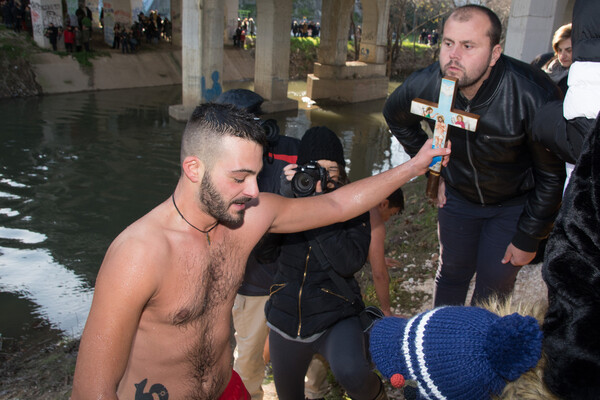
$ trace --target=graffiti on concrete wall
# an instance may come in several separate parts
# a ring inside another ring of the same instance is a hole
[[[202,98],[207,101],[211,101],[217,98],[222,92],[222,88],[219,82],[219,72],[215,70],[212,72],[211,76],[213,83],[212,88],[206,88],[206,81],[204,76],[201,77],[201,88]]]
[[[34,40],[42,47],[47,47],[49,43],[44,36],[45,29],[52,23],[57,27],[63,27],[61,0],[52,0],[48,1],[32,0],[30,5]]]

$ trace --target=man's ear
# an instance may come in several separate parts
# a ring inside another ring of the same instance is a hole
[[[192,182],[196,183],[200,181],[204,175],[205,170],[205,166],[203,162],[197,157],[193,156],[187,156],[184,160],[182,164],[182,168],[186,177]]]
[[[494,46],[494,47],[492,50],[492,55],[489,66],[492,67],[494,66],[500,57],[502,53],[502,47],[498,44]]]
[[[381,211],[385,210],[389,205],[389,201],[387,198],[385,199],[379,203],[378,208]]]

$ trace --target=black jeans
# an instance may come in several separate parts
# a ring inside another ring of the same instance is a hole
[[[358,400],[372,400],[378,395],[381,385],[379,378],[373,371],[367,357],[367,344],[358,317],[352,317],[340,321],[326,331],[323,335],[313,342],[307,343],[288,340],[273,330],[270,331],[269,338],[270,353],[277,395],[280,400],[304,400],[304,378],[313,355],[318,352],[327,360],[336,379],[346,391],[351,398]]]
[[[523,204],[507,206],[489,206],[483,207],[465,200],[446,190],[447,203],[438,212],[438,231],[440,243],[440,265],[437,273],[434,306],[449,305],[464,305],[470,282],[474,274],[477,273],[475,288],[471,304],[484,300],[495,294],[501,297],[511,294],[520,267],[515,267],[510,262],[502,265],[501,261],[507,248],[516,232],[518,220],[524,208]]]

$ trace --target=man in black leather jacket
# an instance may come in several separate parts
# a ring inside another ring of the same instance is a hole
[[[410,103],[415,97],[437,102],[442,75],[457,78],[459,90],[454,107],[481,116],[475,133],[451,125],[447,134],[453,151],[448,166],[443,170],[438,194],[440,251],[440,267],[437,274],[434,304],[464,304],[470,280],[477,271],[477,281],[472,303],[494,294],[505,295],[511,292],[519,269],[534,258],[539,242],[549,234],[560,206],[564,174],[564,163],[542,145],[532,140],[532,122],[537,109],[544,104],[560,97],[560,91],[541,71],[501,53],[500,41],[501,27],[498,17],[490,10],[481,6],[469,5],[455,9],[445,24],[440,51],[440,61],[412,74],[387,100],[383,113],[391,130],[410,156],[414,156],[428,137],[420,125],[421,117],[410,114]]]

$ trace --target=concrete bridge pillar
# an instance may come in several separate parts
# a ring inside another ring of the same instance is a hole
[[[513,0],[507,30],[504,53],[510,56],[529,63],[539,54],[551,51],[551,40],[556,29],[562,25],[571,22],[574,0]]]
[[[322,3],[322,20],[321,41],[318,60],[314,66],[314,73],[309,75],[307,79],[307,96],[316,101],[322,100],[335,102],[352,103],[387,97],[388,80],[386,73],[385,59],[386,55],[386,39],[389,10],[389,0],[363,0],[363,29],[360,61],[346,62],[348,35],[351,14],[354,4],[354,0],[329,0]]]
[[[182,105],[169,106],[169,114],[174,118],[180,120],[187,120],[196,106],[202,103],[212,101],[222,93],[224,16],[223,5],[220,0],[183,0],[182,5]]]
[[[360,45],[360,53],[359,60],[367,63],[380,64],[385,65],[387,54],[387,22],[389,18],[390,0],[362,0],[363,8],[363,16],[362,35]]]
[[[48,38],[44,36],[45,29],[52,23],[57,28],[63,26],[62,11],[62,7],[61,0],[31,0],[30,5],[32,21],[33,37],[35,42],[42,48],[53,49]]]
[[[239,0],[224,0],[225,27],[224,38],[224,43],[229,45],[233,45],[233,36],[237,27],[238,12],[239,4]]]
[[[182,45],[182,18],[181,14],[182,10],[182,0],[171,0],[170,7],[171,14],[172,34],[171,39],[173,44],[179,47],[183,46]]]
[[[266,100],[260,107],[266,113],[297,109],[297,102],[287,97],[289,76],[290,38],[290,22],[292,11],[292,0],[257,0],[257,36],[255,58],[255,67],[254,90]]]
[[[323,24],[320,32],[321,40],[318,55],[318,62],[324,65],[337,66],[344,66],[346,61],[347,52],[348,34],[350,26],[350,18],[354,5],[354,0],[327,0],[322,3],[322,18]]]

